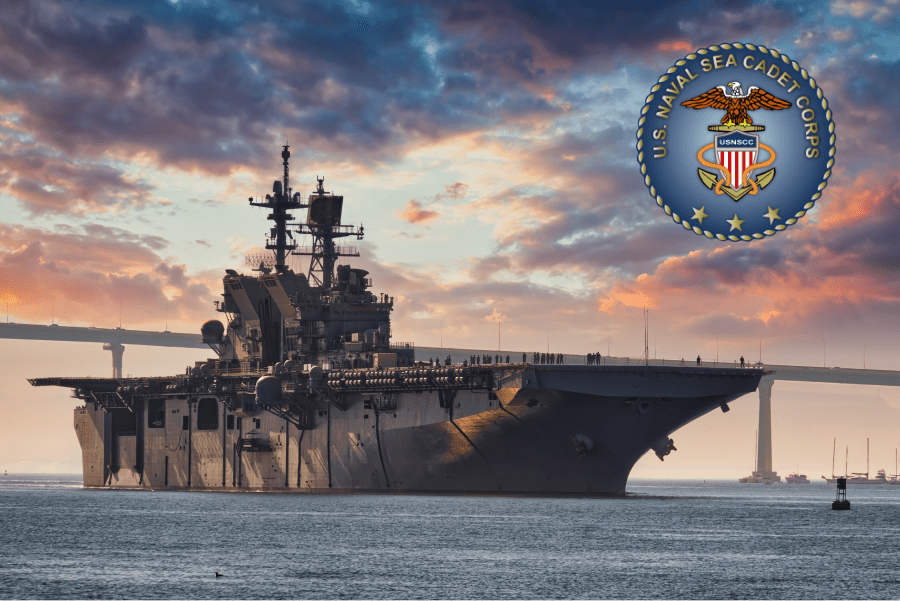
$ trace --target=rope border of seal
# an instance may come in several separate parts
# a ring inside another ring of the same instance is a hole
[[[794,224],[814,207],[816,201],[820,198],[830,176],[835,161],[836,147],[835,125],[832,119],[832,114],[821,88],[817,86],[815,80],[795,61],[791,61],[788,56],[774,49],[747,43],[732,43],[711,46],[704,49],[699,49],[678,61],[664,73],[652,88],[641,111],[637,140],[638,159],[645,184],[649,189],[651,195],[656,201],[675,222],[698,235],[703,235],[710,239],[717,239],[723,241],[750,241],[772,235]],[[783,63],[791,67],[805,79],[821,101],[821,105],[824,110],[828,126],[830,150],[823,179],[809,201],[791,218],[762,233],[757,232],[752,235],[732,235],[716,234],[691,225],[672,210],[656,192],[643,159],[643,128],[650,105],[656,93],[669,78],[675,72],[688,61],[709,53],[733,49],[748,49],[770,55],[776,59],[780,57]]]

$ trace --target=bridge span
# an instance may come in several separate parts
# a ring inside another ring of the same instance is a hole
[[[757,363],[751,367],[762,367],[771,372],[763,377],[758,388],[760,402],[758,440],[757,471],[761,478],[777,480],[778,476],[772,469],[771,393],[776,380],[806,382],[888,386],[900,386],[900,371],[768,364]],[[202,349],[207,348],[198,334],[84,327],[6,323],[0,323],[0,339],[94,342],[104,344],[103,348],[112,352],[112,378],[122,378],[124,344]],[[432,347],[417,347],[417,359],[422,360],[428,357],[444,358],[448,356],[456,363],[473,356],[485,354],[518,357],[524,354],[520,351],[490,351],[474,349],[456,349]],[[607,356],[601,359],[604,364],[634,365],[644,363],[643,359]],[[694,361],[653,359],[645,362],[649,365],[691,365]],[[584,363],[584,355],[564,355],[565,363]],[[734,366],[731,362],[702,362],[703,367]],[[525,353],[529,359],[532,353]]]
[[[7,323],[0,323],[0,339],[40,340],[53,341],[86,342],[103,343],[103,349],[112,351],[112,378],[122,378],[123,356],[126,344],[134,345],[191,348],[208,348],[201,340],[200,333],[194,334],[132,330],[117,328],[103,328]]]
[[[760,403],[757,454],[757,469],[758,479],[781,481],[773,468],[772,447],[771,393],[776,380],[791,381],[886,386],[900,386],[900,371],[886,370],[857,369],[780,365],[765,365],[765,370],[774,370],[773,374],[767,375],[762,378],[758,387]]]

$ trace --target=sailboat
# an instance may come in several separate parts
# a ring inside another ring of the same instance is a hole
[[[758,429],[756,432],[756,442],[755,451],[754,470],[751,475],[751,476],[740,478],[738,483],[743,483],[766,484],[770,485],[775,483],[775,480],[764,476],[758,469]]]
[[[847,484],[887,484],[888,482],[885,469],[877,470],[875,478],[869,478],[869,440],[867,437],[867,471],[864,473],[852,473],[846,476]],[[825,478],[828,483],[833,485],[838,479],[833,475],[831,479]],[[845,457],[845,474],[847,474],[847,461]],[[846,452],[848,457],[848,447]]]
[[[900,485],[900,472],[898,472],[898,451],[895,447],[895,474],[890,477],[887,481],[888,484],[895,485]]]
[[[827,483],[832,484],[836,482],[838,477],[835,474],[835,465],[836,443],[836,436],[833,442],[833,447],[832,470],[832,475],[830,479],[823,475],[822,478],[826,480]],[[845,468],[845,474],[846,472],[846,466]]]

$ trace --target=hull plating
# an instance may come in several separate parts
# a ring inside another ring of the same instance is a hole
[[[430,391],[389,394],[348,393],[342,411],[330,406],[317,412],[312,427],[302,430],[266,410],[239,417],[217,399],[214,420],[209,410],[214,395],[164,399],[165,418],[148,414],[148,401],[138,401],[132,416],[117,416],[92,403],[75,410],[75,424],[83,454],[86,487],[221,490],[466,492],[504,494],[623,494],[631,467],[651,448],[663,451],[669,435],[688,422],[756,388],[762,371],[680,368],[531,366],[503,380],[497,390],[460,390],[453,396]],[[198,418],[198,406],[206,403],[206,414]]]

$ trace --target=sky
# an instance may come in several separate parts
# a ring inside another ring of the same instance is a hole
[[[899,0],[811,2],[667,2],[619,3],[481,0],[440,2],[140,0],[5,1],[0,23],[0,303],[12,322],[195,332],[214,312],[225,268],[245,268],[244,255],[260,251],[268,227],[264,211],[249,206],[246,198],[265,195],[281,174],[280,145],[291,144],[291,186],[307,195],[321,176],[327,189],[344,196],[344,222],[365,225],[355,265],[369,270],[377,291],[394,295],[393,339],[429,346],[494,349],[500,321],[504,348],[640,357],[644,349],[643,310],[649,308],[651,356],[762,360],[771,363],[900,369],[900,179],[892,146],[900,133],[900,5]],[[648,90],[666,69],[695,49],[734,41],[775,47],[807,69],[826,93],[836,126],[836,163],[822,198],[798,224],[768,239],[734,244],[708,240],[673,224],[647,193],[636,159],[636,125]],[[22,418],[0,420],[0,468],[12,471],[79,471],[80,459],[71,420],[75,401],[63,390],[31,389],[23,378],[54,375],[108,374],[110,358],[96,344],[0,342],[0,370],[5,386],[0,412]],[[873,462],[893,473],[894,450],[900,443],[900,392],[882,388],[778,383],[773,393],[776,471],[828,472],[835,437],[862,458],[866,436],[872,438]],[[651,452],[633,472],[646,477],[739,477],[752,469],[757,396],[747,395],[727,414],[709,414],[673,435],[679,450],[660,462]],[[205,352],[127,348],[124,371],[137,375],[177,373]]]

